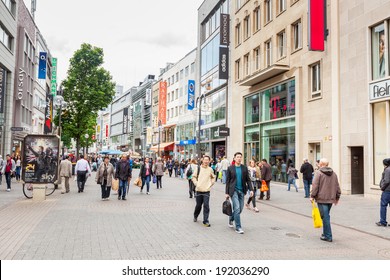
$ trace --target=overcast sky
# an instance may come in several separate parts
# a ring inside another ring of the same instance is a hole
[[[157,77],[159,73],[159,69],[165,67],[166,62],[176,62],[197,46],[197,10],[204,0],[109,0],[37,0],[37,10],[35,14],[35,20],[40,31],[46,40],[52,56],[58,58],[58,81],[63,80],[66,76],[70,59],[75,51],[85,42],[104,49],[105,61],[104,66],[111,74],[116,83],[124,86],[124,90],[136,85],[149,74],[153,74]],[[30,10],[32,0],[24,0],[26,5]]]

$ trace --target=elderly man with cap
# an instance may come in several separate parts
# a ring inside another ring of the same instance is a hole
[[[385,167],[383,172],[382,174],[382,178],[380,182],[380,187],[382,191],[380,206],[380,221],[375,224],[378,226],[387,226],[387,218],[386,220],[387,212],[387,207],[390,203],[390,158],[388,158],[383,160],[384,167]]]

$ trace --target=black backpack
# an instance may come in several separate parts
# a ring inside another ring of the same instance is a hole
[[[193,173],[192,166],[190,165],[186,173],[187,178],[191,176],[192,176]]]

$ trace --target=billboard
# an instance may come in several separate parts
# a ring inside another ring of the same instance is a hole
[[[45,118],[44,129],[44,133],[47,134],[52,133],[52,129],[53,111],[53,97],[51,94],[47,93],[46,95]]]
[[[60,145],[60,140],[58,136],[54,135],[27,135],[24,139],[23,144],[22,177],[23,181],[26,183],[40,184],[53,183],[57,180],[57,175]]]

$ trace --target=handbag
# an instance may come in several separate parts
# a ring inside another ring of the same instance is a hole
[[[112,185],[111,187],[113,191],[117,191],[119,188],[119,180],[117,179],[113,179],[112,181]]]
[[[314,228],[320,228],[324,225],[323,224],[321,217],[320,212],[315,202],[313,200],[312,203],[312,214],[314,226]]]
[[[269,189],[265,180],[262,180],[262,184],[260,190],[261,192],[265,192],[269,190]]]
[[[232,216],[232,206],[230,202],[229,198],[225,198],[227,199],[223,202],[222,206],[222,210],[223,214],[230,216]]]
[[[155,175],[153,175],[153,184],[156,184],[157,183],[157,179]]]
[[[134,182],[134,185],[138,187],[141,187],[142,185],[142,181],[140,177],[137,177]]]

